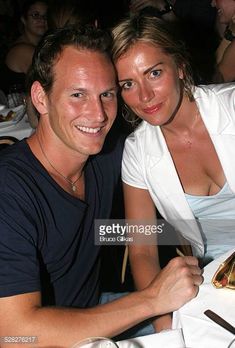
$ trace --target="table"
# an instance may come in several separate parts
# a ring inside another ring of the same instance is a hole
[[[208,309],[212,310],[234,326],[235,326],[235,290],[225,289],[227,288],[217,289],[211,284],[212,277],[219,266],[235,249],[233,249],[212,262],[205,267],[203,275],[204,277],[204,283],[200,286],[198,296],[186,304],[177,311],[173,313],[173,328],[176,329],[182,328],[186,347],[195,348],[228,348],[229,344],[235,339],[234,335],[223,328],[204,315],[204,311]],[[235,341],[231,346],[231,348],[235,348]]]
[[[1,128],[1,124],[0,127],[0,136],[11,136],[16,138],[19,140],[24,139],[22,138],[29,137],[34,131],[34,130],[30,125],[29,121],[28,120],[27,114],[25,114],[23,118],[16,124],[6,127]]]
[[[181,329],[177,329],[173,330],[166,330],[159,333],[154,334],[140,337],[134,338],[128,340],[118,341],[117,343],[119,347],[120,348],[186,348],[183,337]]]
[[[180,348],[235,348],[235,341],[229,347],[235,336],[214,322],[204,315],[204,310],[211,309],[235,327],[235,290],[225,289],[217,289],[211,284],[211,280],[215,272],[219,266],[227,257],[233,253],[235,249],[234,248],[206,266],[203,273],[204,279],[203,283],[200,287],[197,297],[193,299],[178,310],[173,313],[173,319],[172,330],[163,331],[155,334],[117,342],[120,348]]]

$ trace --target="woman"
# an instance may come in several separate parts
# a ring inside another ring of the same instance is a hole
[[[124,189],[126,218],[134,220],[155,220],[157,209],[165,220],[171,223],[192,246],[193,253],[205,262],[232,248],[235,244],[234,238],[235,200],[235,167],[234,163],[235,147],[234,139],[235,131],[235,88],[234,84],[194,87],[184,47],[174,36],[165,22],[153,17],[141,16],[123,20],[113,30],[113,59],[116,66],[121,93],[127,112],[142,121],[131,135],[127,138],[124,151],[122,174]],[[140,289],[146,287],[160,269],[157,248],[152,245],[130,245],[129,252],[132,271],[136,286]],[[170,327],[170,317],[162,319],[155,324],[156,330]]]
[[[1,69],[2,70],[1,74],[2,76],[1,87],[7,95],[9,93],[13,85],[20,85],[23,90],[25,89],[25,76],[31,64],[34,51],[35,48],[42,36],[47,31],[47,2],[44,0],[29,0],[24,3],[20,20],[22,26],[22,30],[21,34],[11,46],[6,55],[5,63]]]

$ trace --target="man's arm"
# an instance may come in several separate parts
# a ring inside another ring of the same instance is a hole
[[[162,270],[146,289],[138,291],[112,302],[89,309],[76,309],[49,307],[42,307],[40,293],[37,292],[1,298],[0,301],[0,329],[1,337],[16,336],[36,336],[38,339],[38,347],[69,347],[86,337],[95,336],[102,336],[113,337],[125,330],[146,319],[175,310],[197,295],[198,287],[202,281],[201,272],[198,266],[196,258],[190,257],[179,257],[170,261],[168,265]],[[1,348],[13,348],[22,347],[24,344],[13,344],[1,342]]]

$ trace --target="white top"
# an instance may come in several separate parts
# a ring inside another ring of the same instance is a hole
[[[213,260],[222,254],[230,250],[234,244],[235,236],[235,195],[231,190],[227,182],[217,194],[209,196],[200,196],[185,194],[188,203],[200,225],[204,243],[205,245],[205,256],[206,262]]]
[[[194,254],[198,256],[204,256],[204,245],[202,237],[196,221],[187,201],[170,153],[168,149],[163,135],[159,126],[153,126],[143,121],[137,129],[127,138],[124,149],[122,171],[122,178],[124,182],[132,186],[148,190],[155,204],[161,215],[177,229],[192,245]],[[214,145],[227,181],[233,193],[235,193],[235,87],[235,83],[224,83],[215,85],[201,86],[196,88],[194,96],[201,115],[202,119]]]

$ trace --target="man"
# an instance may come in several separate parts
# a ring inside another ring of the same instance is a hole
[[[202,279],[195,257],[175,258],[145,290],[136,292],[108,304],[97,306],[99,293],[98,285],[99,271],[99,247],[94,245],[94,219],[109,217],[115,187],[119,177],[121,154],[120,143],[113,142],[111,150],[104,140],[114,121],[117,110],[117,91],[115,71],[109,56],[109,36],[98,29],[87,28],[74,30],[69,28],[59,30],[45,37],[36,51],[32,68],[29,75],[32,102],[40,115],[37,130],[30,138],[10,147],[0,158],[0,188],[1,192],[0,213],[0,331],[2,337],[11,336],[28,337],[37,336],[39,347],[70,347],[76,342],[88,336],[114,336],[144,320],[176,309],[195,296]],[[22,346],[7,342],[7,348]]]

